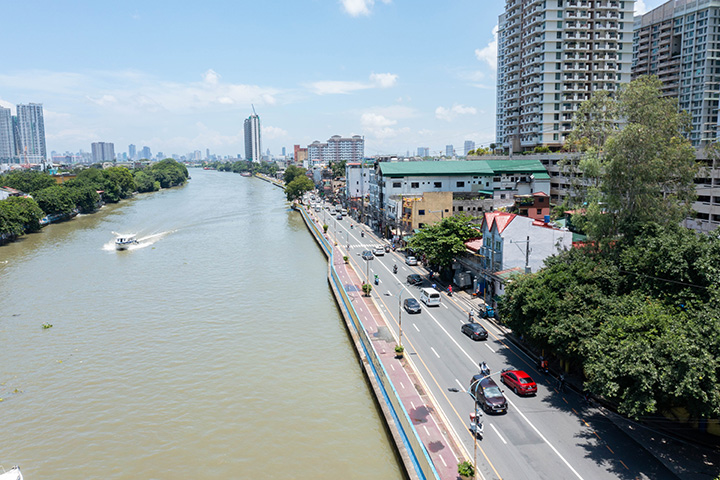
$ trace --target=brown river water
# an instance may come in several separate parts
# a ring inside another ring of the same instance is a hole
[[[190,169],[192,178],[186,186],[138,196],[89,215],[48,227],[0,250],[0,466],[20,465],[26,480],[51,479],[352,479],[402,479],[403,473],[326,281],[326,261],[297,214],[289,210],[281,190],[261,180],[228,173]],[[113,250],[114,232],[137,234],[141,244],[124,253]]]

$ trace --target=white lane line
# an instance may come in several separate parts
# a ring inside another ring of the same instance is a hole
[[[444,466],[447,467],[447,464],[444,459],[442,455],[439,455],[439,457]]]
[[[495,350],[491,347],[490,347],[488,343],[485,343],[485,346],[488,348],[494,353],[497,351]]]
[[[455,380],[456,382],[460,387],[462,391],[465,391],[465,388],[460,381],[456,378]]]
[[[414,411],[416,408],[413,402],[411,401],[410,403]]]
[[[420,332],[419,328],[417,327],[415,323],[413,323],[413,327],[418,331],[416,332]]]
[[[393,364],[391,363],[390,365],[392,370],[395,370],[395,368]]]
[[[440,304],[447,309],[449,309],[449,307],[443,303]]]
[[[504,444],[507,444],[506,440],[503,437],[497,429],[493,424],[489,424]]]
[[[401,382],[399,382],[402,389],[405,389],[404,384]]]
[[[437,353],[433,347],[430,347],[433,352],[437,357],[438,358],[440,358],[439,354]]]
[[[427,435],[430,436],[429,429],[428,431],[427,426],[423,425],[423,427],[425,430]]]

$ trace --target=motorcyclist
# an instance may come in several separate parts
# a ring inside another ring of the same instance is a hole
[[[468,321],[471,323],[475,322],[474,321],[474,311],[472,310],[470,310],[468,314]]]
[[[490,370],[485,361],[482,361],[480,365],[480,371],[482,375],[489,376],[490,374]]]
[[[374,277],[374,281],[377,286],[379,283],[379,278],[377,274],[375,274]]]
[[[540,356],[539,360],[539,364],[540,370],[546,373],[548,372],[548,361],[542,356]]]
[[[350,228],[353,229],[353,225],[351,222]]]
[[[451,297],[453,293],[452,289],[452,285],[448,285],[448,289],[447,289],[449,297],[450,295]]]
[[[361,237],[364,237],[364,232],[361,231]]]
[[[396,274],[398,270],[398,266],[395,264],[393,267],[393,273]]]

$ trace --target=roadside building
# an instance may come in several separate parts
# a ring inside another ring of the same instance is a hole
[[[549,195],[544,192],[536,192],[530,195],[514,195],[514,208],[515,212],[522,216],[528,217],[533,219],[548,222],[550,215],[550,208]]]

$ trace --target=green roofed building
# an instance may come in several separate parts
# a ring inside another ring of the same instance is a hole
[[[496,205],[512,205],[514,195],[530,195],[537,192],[550,193],[550,178],[544,165],[537,159],[521,159],[443,161],[378,162],[369,179],[370,225],[387,235],[402,228],[403,210],[408,211],[408,203],[414,199],[422,200],[424,193],[453,192],[453,207],[428,223],[434,223],[443,217],[457,213],[466,213],[476,216]],[[477,207],[464,206],[463,201],[467,206],[471,203]]]

